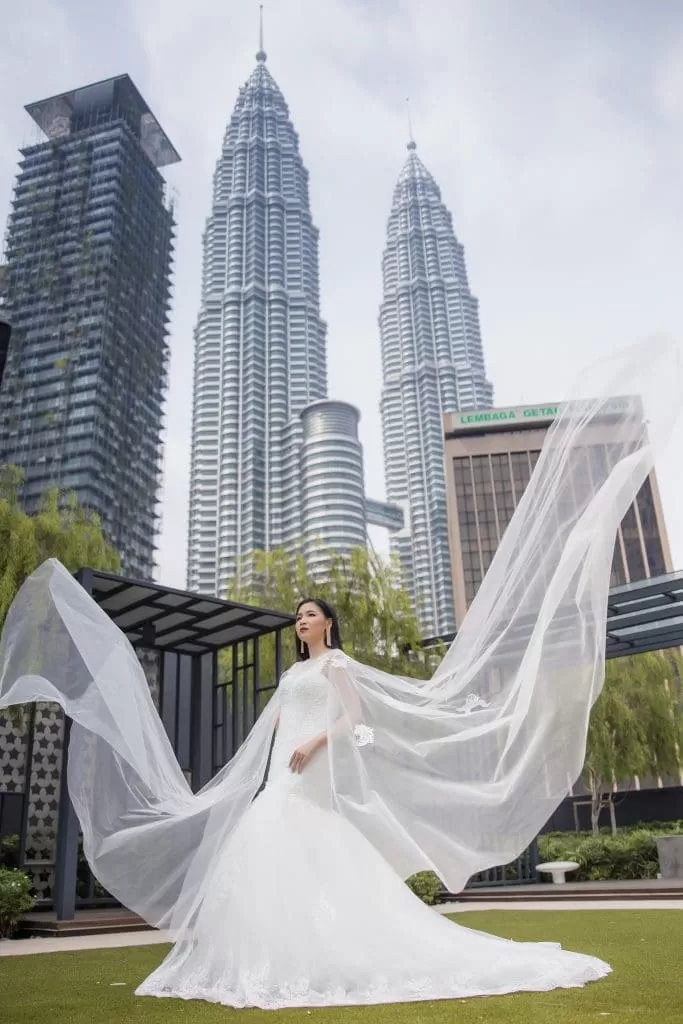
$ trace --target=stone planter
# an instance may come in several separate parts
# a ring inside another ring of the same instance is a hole
[[[659,836],[656,841],[661,874],[662,879],[672,879],[683,880],[683,835]]]
[[[567,872],[573,872],[579,868],[579,863],[572,861],[557,861],[553,862],[540,863],[536,866],[536,870],[541,873],[551,874],[553,884],[566,884],[566,876]]]

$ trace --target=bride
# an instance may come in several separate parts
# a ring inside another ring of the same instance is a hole
[[[444,999],[579,986],[608,974],[608,964],[550,943],[516,943],[453,924],[417,899],[402,881],[420,870],[433,870],[454,893],[478,871],[513,860],[526,848],[570,790],[582,767],[590,709],[603,685],[607,590],[618,526],[653,465],[655,443],[665,436],[678,406],[679,374],[676,346],[651,340],[616,361],[597,364],[576,393],[596,395],[567,403],[551,429],[532,476],[455,641],[429,682],[403,679],[357,662],[343,654],[335,613],[322,601],[304,600],[295,615],[299,655],[234,758],[198,793],[191,793],[152,701],[141,666],[123,634],[56,560],[47,561],[24,583],[8,615],[0,647],[0,707],[35,701],[57,701],[72,721],[67,780],[90,867],[106,890],[175,940],[170,954],[137,991],[139,995],[207,1000],[237,1007],[282,1008]],[[626,396],[633,380],[655,417],[645,421],[642,400]]]
[[[348,661],[340,651],[339,630],[333,610],[323,601],[305,600],[296,609],[296,631],[303,650],[298,661],[282,679],[276,732],[267,784],[234,831],[217,860],[209,888],[212,895],[196,918],[193,941],[177,945],[158,969],[138,988],[138,994],[206,999],[240,1007],[322,1006],[457,998],[580,985],[608,974],[610,968],[599,960],[546,944],[515,943],[450,923],[414,895],[374,846],[332,806],[327,749],[328,694],[336,676],[342,678]],[[356,742],[369,747],[370,735],[356,727]],[[334,712],[341,714],[342,701],[334,701]]]

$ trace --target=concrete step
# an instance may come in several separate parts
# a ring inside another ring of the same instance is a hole
[[[495,887],[464,891],[456,895],[440,894],[438,902],[447,902],[454,901],[471,903],[506,902],[591,901],[642,900],[659,900],[682,899],[683,892],[680,886],[653,889],[649,888],[610,889],[606,888],[570,888],[565,885],[558,885],[551,888],[544,887],[538,892],[529,891],[531,887],[515,890],[511,887]]]
[[[150,930],[150,926],[138,916],[128,912],[115,915],[110,914],[102,915],[94,911],[81,911],[71,921],[57,921],[54,915],[44,914],[28,915],[22,920],[18,937],[36,937],[77,936],[108,934]]]

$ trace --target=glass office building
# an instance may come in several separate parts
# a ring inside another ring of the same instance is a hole
[[[0,397],[0,463],[17,465],[24,471],[22,506],[34,512],[46,490],[54,486],[75,493],[80,503],[100,514],[106,534],[120,552],[125,573],[146,578],[153,574],[160,472],[162,417],[168,358],[167,336],[174,220],[160,168],[180,159],[129,76],[125,75],[31,104],[26,109],[44,134],[44,141],[23,149],[9,222],[4,276],[5,310],[13,330]]]
[[[493,409],[469,415],[456,414],[445,417],[445,436],[453,594],[457,625],[461,622],[483,579],[508,524],[530,480],[548,429],[557,414],[557,406],[548,405]],[[672,572],[673,568],[656,476],[652,471],[620,525],[612,565],[611,586],[617,586]],[[594,464],[601,480],[610,459],[609,443],[585,448],[585,461],[578,469],[589,474]]]

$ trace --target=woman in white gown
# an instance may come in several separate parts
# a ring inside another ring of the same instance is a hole
[[[297,1006],[320,1006],[448,999],[580,985],[607,975],[610,966],[592,957],[565,951],[552,944],[517,943],[452,924],[416,897],[372,844],[333,808],[326,751],[330,666],[345,667],[345,655],[325,646],[327,630],[335,644],[339,631],[331,608],[322,602],[306,601],[297,610],[297,633],[312,656],[293,665],[280,682],[280,712],[266,787],[249,808],[219,854],[209,887],[211,895],[197,915],[192,941],[179,943],[155,972],[139,987],[137,994],[205,999],[237,1007],[254,1006],[269,1009]]]
[[[419,870],[433,870],[454,893],[476,872],[514,860],[536,836],[581,773],[590,711],[603,683],[608,588],[617,528],[654,463],[654,445],[667,435],[680,407],[681,376],[677,345],[651,340],[591,369],[553,424],[533,474],[451,648],[429,681],[416,683],[361,664],[342,654],[331,610],[308,601],[299,610],[297,629],[308,656],[292,666],[234,758],[198,793],[191,793],[157,713],[135,652],[104,612],[56,561],[47,562],[24,583],[8,615],[0,646],[0,708],[33,701],[57,701],[72,721],[67,768],[69,793],[82,829],[84,854],[103,888],[175,940],[171,954],[139,988],[140,994],[205,999],[236,1006],[281,1007],[437,999],[581,985],[610,971],[606,963],[547,944],[517,944],[456,926],[420,902],[402,881]],[[261,791],[275,734],[267,785]]]

